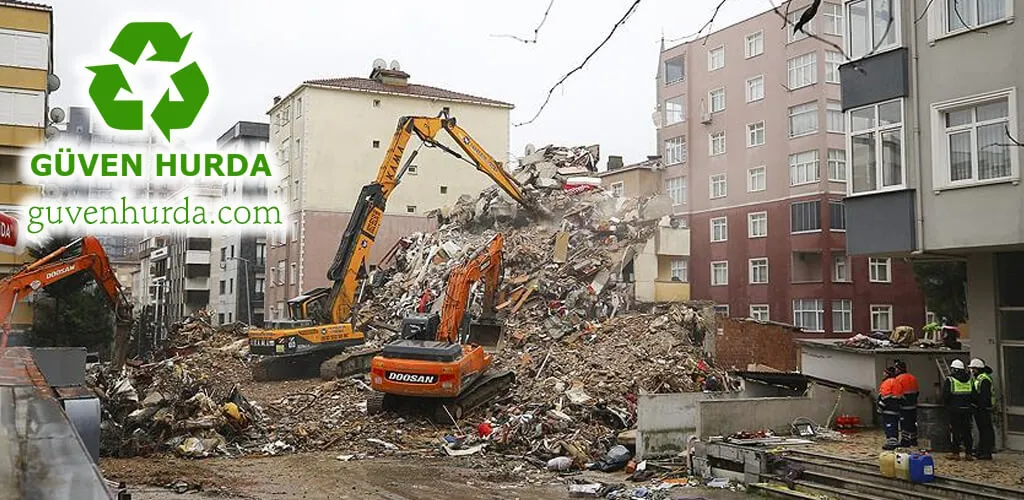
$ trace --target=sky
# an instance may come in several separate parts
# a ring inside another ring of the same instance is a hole
[[[177,0],[173,1],[89,0],[50,0],[54,13],[54,65],[63,86],[50,97],[54,106],[88,105],[88,86],[93,74],[84,67],[119,62],[107,49],[121,28],[130,21],[171,21],[181,34],[193,33],[181,65],[193,60],[200,64],[210,83],[210,95],[190,133],[213,140],[238,120],[268,121],[267,112],[275,95],[285,95],[306,79],[369,75],[373,59],[397,60],[411,76],[409,81],[514,103],[510,121],[514,125],[533,118],[552,85],[587,56],[628,9],[634,0],[555,0],[535,43],[523,43],[500,34],[530,39],[550,0],[482,1],[477,0],[389,1],[317,0]],[[549,104],[532,124],[511,127],[511,156],[522,156],[525,144],[601,145],[601,156],[622,155],[629,164],[657,152],[653,120],[659,47],[663,35],[669,47],[697,31],[710,17],[719,0],[642,0],[634,13],[594,58],[554,93]],[[771,8],[769,0],[727,0],[711,28],[719,29]],[[139,63],[127,76],[137,94],[159,96],[171,81]],[[172,64],[161,65],[168,75],[180,67]]]

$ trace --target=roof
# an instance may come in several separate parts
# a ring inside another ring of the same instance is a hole
[[[217,142],[218,146],[222,146],[227,143],[237,138],[254,138],[264,140],[269,140],[269,123],[245,121],[238,121],[218,138]]]
[[[623,166],[623,167],[610,170],[605,170],[597,173],[597,177],[603,177],[620,173],[639,169],[643,169],[655,171],[664,168],[659,156],[641,162]]]
[[[356,77],[348,77],[344,78],[336,78],[308,80],[303,84],[341,89],[375,93],[403,95],[477,104],[513,108],[512,104],[505,102],[471,95],[435,87],[410,83],[404,86],[388,85],[373,79]]]
[[[0,6],[6,6],[8,5],[18,7],[24,7],[47,10],[52,12],[52,8],[50,5],[28,2],[20,0],[0,0]]]

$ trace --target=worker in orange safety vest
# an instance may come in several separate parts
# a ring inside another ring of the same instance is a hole
[[[900,406],[900,447],[912,447],[918,445],[917,430],[917,407],[919,391],[919,385],[915,376],[908,372],[906,363],[902,360],[896,359],[893,365],[897,374],[896,379],[902,395]]]
[[[891,450],[896,448],[900,445],[899,436],[900,407],[902,400],[902,391],[896,376],[896,368],[889,366],[883,372],[883,379],[879,388],[877,405],[881,418],[885,435],[884,450]]]

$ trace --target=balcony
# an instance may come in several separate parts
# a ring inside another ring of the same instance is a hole
[[[185,290],[199,290],[208,291],[210,287],[210,281],[209,277],[193,277],[185,279]]]
[[[196,264],[202,264],[209,265],[211,261],[211,252],[208,250],[186,250],[185,263],[189,265]]]
[[[656,239],[656,254],[660,256],[677,256],[684,257],[690,255],[690,230],[686,228],[659,227],[655,237]]]
[[[164,246],[152,251],[149,256],[149,259],[152,261],[164,260],[168,257],[169,251],[168,247]]]
[[[656,302],[684,302],[690,300],[690,284],[676,281],[667,281],[659,280],[655,282],[654,293],[654,298]]]

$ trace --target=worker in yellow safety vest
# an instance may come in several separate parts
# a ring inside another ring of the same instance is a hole
[[[975,358],[970,361],[969,367],[974,377],[974,389],[975,401],[974,418],[979,434],[979,441],[974,458],[984,460],[992,460],[995,443],[995,438],[992,417],[995,406],[995,398],[994,385],[991,376],[992,369],[986,366],[981,359]]]
[[[948,458],[955,459],[973,459],[973,442],[971,421],[975,404],[974,389],[974,381],[961,360],[957,359],[950,364],[951,375],[943,381],[943,398],[947,411],[951,433],[952,453]]]

